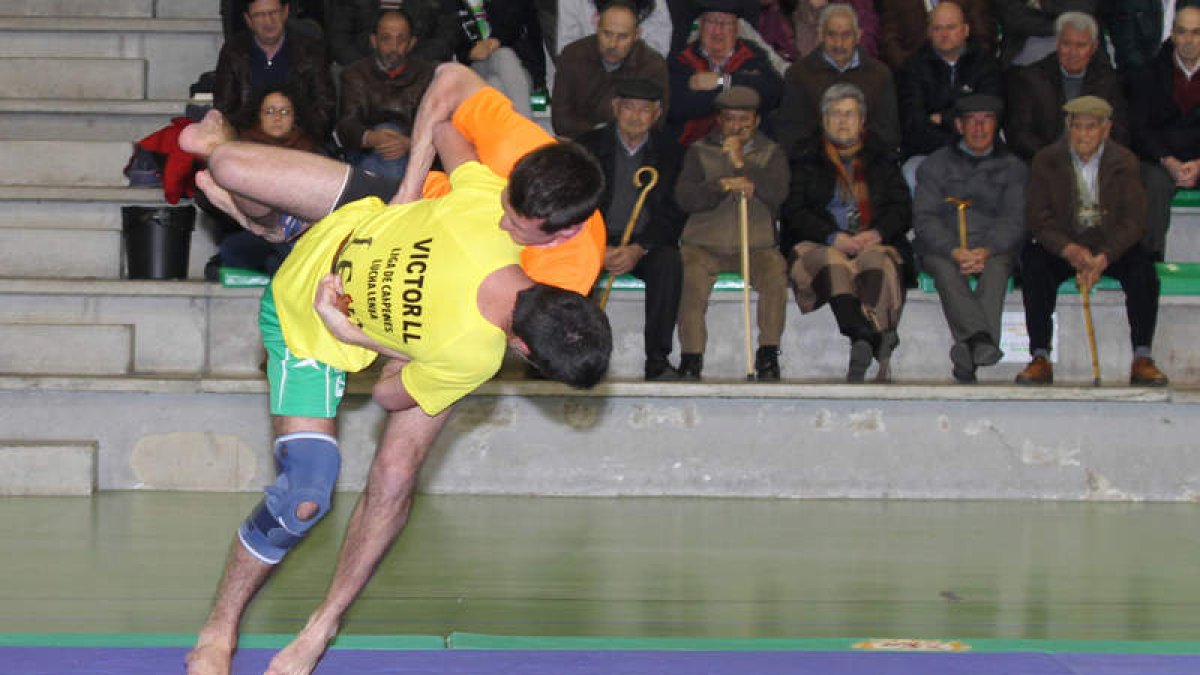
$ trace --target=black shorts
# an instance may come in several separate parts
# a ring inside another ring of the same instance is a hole
[[[349,172],[341,193],[336,200],[331,212],[346,204],[371,196],[377,197],[387,203],[395,196],[399,189],[402,179],[396,178],[384,177],[356,167],[349,167]]]

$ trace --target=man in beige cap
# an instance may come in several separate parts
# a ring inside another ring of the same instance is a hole
[[[1164,386],[1169,380],[1155,365],[1150,353],[1158,311],[1160,285],[1150,253],[1140,243],[1145,231],[1145,197],[1136,155],[1111,139],[1113,107],[1103,99],[1091,95],[1074,98],[1062,107],[1066,114],[1066,136],[1034,155],[1027,201],[1027,223],[1033,239],[1022,250],[1022,290],[1032,362],[1016,377],[1017,384],[1050,384],[1054,379],[1049,357],[1052,333],[1052,319],[1059,285],[1073,275],[1082,288],[1091,288],[1104,275],[1118,279],[1125,294],[1133,357],[1129,382],[1135,386]]]
[[[681,348],[680,374],[686,379],[700,379],[707,336],[705,318],[708,301],[718,273],[740,271],[739,199],[746,198],[748,210],[749,254],[749,283],[758,293],[757,318],[759,333],[755,368],[758,381],[779,381],[778,352],[786,314],[787,284],[784,259],[778,249],[775,223],[782,203],[787,195],[790,175],[785,152],[759,130],[760,95],[750,87],[735,86],[717,96],[717,127],[688,148],[675,190],[677,205],[688,215],[682,236],[680,249],[683,265],[683,288],[678,317],[678,331]]]

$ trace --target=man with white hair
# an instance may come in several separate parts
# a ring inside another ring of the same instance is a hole
[[[889,150],[899,148],[901,138],[896,89],[891,72],[884,63],[862,52],[859,48],[861,33],[854,10],[848,5],[835,3],[827,6],[822,12],[819,25],[820,47],[790,67],[785,76],[783,98],[775,119],[774,130],[779,144],[790,153],[798,144],[803,145],[821,135],[821,117],[819,106],[825,91],[834,84],[847,83],[856,85],[866,95],[866,107],[871,112],[866,121],[867,132],[874,136]]]
[[[1015,379],[1018,384],[1047,385],[1053,382],[1053,372],[1049,357],[1053,327],[1052,319],[1060,283],[1073,276],[1082,289],[1091,289],[1103,274],[1118,280],[1125,294],[1132,352],[1130,382],[1131,386],[1165,386],[1169,378],[1153,362],[1151,351],[1159,306],[1160,283],[1151,258],[1140,242],[1144,233],[1145,202],[1136,155],[1110,139],[1113,109],[1105,100],[1090,95],[1077,97],[1063,106],[1067,135],[1037,153],[1033,162],[1027,200],[1027,221],[1032,237],[1021,254],[1022,290],[1031,361]]]
[[[1128,146],[1127,111],[1120,78],[1108,63],[1105,53],[1099,47],[1098,23],[1089,15],[1081,12],[1064,12],[1055,22],[1056,47],[1055,52],[1028,66],[1013,71],[1009,81],[1008,94],[1009,113],[1006,120],[1005,135],[1010,148],[1025,161],[1030,161],[1036,152],[1058,140],[1064,133],[1062,106],[1074,98],[1085,95],[1094,95],[1107,101],[1114,109],[1112,120],[1112,138]]]

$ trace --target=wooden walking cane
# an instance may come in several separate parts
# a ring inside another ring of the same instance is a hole
[[[1090,298],[1091,286],[1080,284],[1080,291],[1082,296],[1085,325],[1090,349],[1093,378],[1093,386],[1101,386],[1101,379],[1097,345],[1090,303]]]
[[[742,294],[743,302],[743,317],[746,366],[746,380],[755,380],[755,374],[750,317],[749,247],[748,220],[748,201],[744,193],[739,192],[737,197],[739,213],[741,272],[743,284]]]
[[[649,166],[642,166],[635,173],[633,179],[634,186],[641,189],[632,212],[623,232],[620,242],[620,247],[628,244],[648,193],[658,182],[659,175],[656,168]],[[615,281],[616,275],[609,274],[598,304],[602,311],[605,307]],[[642,181],[643,174],[648,174],[648,178],[643,185]]]
[[[960,247],[965,250],[968,248],[967,229],[966,210],[971,204],[971,200],[962,200],[952,197],[948,197],[943,201],[957,205],[958,225],[960,243]]]

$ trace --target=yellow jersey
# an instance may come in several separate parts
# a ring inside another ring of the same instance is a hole
[[[428,415],[436,415],[492,377],[499,370],[506,346],[505,332],[479,314],[477,292],[484,278],[499,269],[519,262],[521,249],[499,225],[503,213],[500,196],[507,182],[477,161],[461,165],[450,177],[453,190],[443,197],[390,207],[374,196],[346,205],[322,220],[301,238],[272,281],[271,289],[288,349],[299,358],[312,358],[350,373],[364,369],[379,355],[374,351],[341,342],[330,333],[312,306],[319,280],[325,275],[336,270],[351,301],[349,318],[376,342],[411,358],[400,374],[406,389]]]

